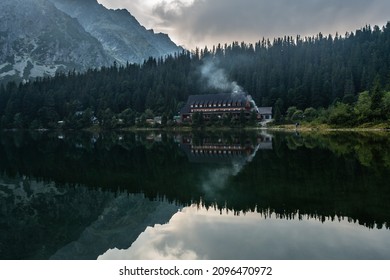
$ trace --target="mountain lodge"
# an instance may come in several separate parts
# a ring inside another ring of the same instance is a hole
[[[209,94],[203,95],[193,95],[189,96],[187,102],[180,112],[182,122],[191,122],[193,113],[202,113],[204,120],[210,120],[213,115],[220,118],[226,115],[232,116],[234,118],[239,118],[241,113],[244,112],[246,118],[250,118],[252,112],[256,113],[258,121],[268,120],[272,119],[272,107],[262,107],[258,108],[251,96],[241,92],[236,92],[232,93]]]

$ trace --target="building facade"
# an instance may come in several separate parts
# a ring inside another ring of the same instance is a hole
[[[265,108],[258,108],[252,98],[244,93],[221,93],[219,94],[193,95],[189,96],[187,102],[180,112],[181,118],[183,122],[191,122],[193,114],[198,113],[202,113],[203,119],[208,120],[214,117],[221,118],[224,116],[229,116],[235,118],[239,118],[243,111],[248,119],[254,112],[256,115],[258,120],[260,121],[264,118],[272,118],[272,107],[267,107],[267,110],[262,110]],[[267,114],[260,115],[261,110]]]
[[[272,107],[259,107],[258,110],[261,120],[266,121],[272,120]]]

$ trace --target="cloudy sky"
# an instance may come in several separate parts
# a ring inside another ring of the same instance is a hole
[[[189,49],[227,43],[235,41],[256,42],[263,37],[271,39],[286,35],[297,36],[295,35],[308,36],[315,35],[321,32],[326,35],[338,33],[343,35],[348,31],[354,31],[368,24],[382,27],[389,20],[390,0],[270,0],[269,0],[97,0],[108,8],[126,8],[148,29],[152,28],[157,32],[167,33],[176,44],[181,45]]]

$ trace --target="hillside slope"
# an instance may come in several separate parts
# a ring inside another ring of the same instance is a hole
[[[98,67],[112,63],[113,58],[107,55],[99,41],[84,30],[77,20],[60,11],[50,2],[46,0],[3,0],[0,4],[0,81],[5,82],[11,80],[19,81],[46,75],[52,76],[59,71],[66,71],[75,69],[82,72],[90,67]]]

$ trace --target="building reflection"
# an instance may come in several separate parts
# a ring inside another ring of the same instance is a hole
[[[184,151],[189,161],[195,163],[229,163],[233,161],[251,161],[256,154],[258,150],[273,150],[272,141],[272,135],[265,133],[255,135],[254,137],[243,137],[239,135],[231,137],[212,137],[208,136],[202,137],[191,135],[179,136],[176,140],[179,144],[180,148]]]

